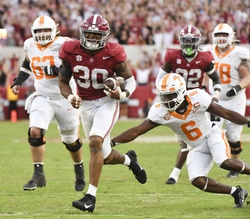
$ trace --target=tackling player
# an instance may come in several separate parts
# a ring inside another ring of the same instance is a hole
[[[197,88],[202,88],[204,75],[206,75],[213,81],[214,93],[213,100],[217,102],[219,97],[221,88],[220,79],[215,69],[214,60],[213,55],[209,52],[204,52],[199,50],[200,45],[202,37],[200,32],[195,26],[189,25],[180,30],[179,39],[181,49],[168,49],[164,57],[164,63],[157,76],[156,81],[157,86],[162,77],[170,72],[174,72],[182,76],[186,82],[187,90]],[[177,139],[181,147],[178,153],[176,162],[174,168],[165,184],[176,184],[178,180],[179,175],[184,164],[186,160],[187,152],[188,154],[187,146],[181,139]]]
[[[40,16],[34,21],[32,27],[31,25],[32,38],[27,39],[24,43],[24,49],[26,55],[19,73],[12,86],[12,90],[14,94],[18,94],[21,86],[26,79],[33,73],[35,79],[34,83],[35,91],[26,101],[25,108],[29,114],[29,118],[28,141],[29,141],[31,154],[34,166],[34,172],[32,178],[23,187],[24,190],[33,190],[37,188],[46,186],[46,180],[43,168],[44,164],[45,148],[45,134],[50,124],[54,118],[57,123],[57,127],[62,141],[71,156],[74,163],[75,179],[75,191],[81,191],[85,188],[84,169],[82,151],[82,142],[79,136],[79,110],[72,107],[70,103],[62,96],[58,86],[57,67],[61,66],[61,61],[58,57],[59,50],[64,42],[71,39],[68,38],[57,36],[57,24],[55,24],[54,20],[47,16]],[[75,88],[74,81],[71,81],[71,86]]]
[[[207,112],[212,113],[239,125],[247,125],[250,129],[250,121],[239,113],[227,109],[212,101],[212,97],[207,93],[201,89],[193,89],[186,91],[186,83],[183,77],[175,73],[170,73],[163,77],[158,85],[158,90],[160,101],[151,107],[148,116],[142,123],[135,127],[131,128],[119,135],[113,138],[111,142],[113,145],[130,142],[139,136],[161,125],[168,127],[188,145],[189,151],[186,164],[190,183],[197,188],[206,192],[233,195],[236,209],[244,207],[244,202],[248,195],[247,191],[239,186],[231,186],[220,183],[214,179],[207,177],[212,167],[214,162],[221,168],[227,170],[233,170],[242,174],[250,175],[250,165],[240,160],[231,158],[227,139],[222,129],[210,120]]]

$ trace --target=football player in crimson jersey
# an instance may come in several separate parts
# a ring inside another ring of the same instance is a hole
[[[72,202],[73,207],[85,211],[93,212],[95,208],[97,188],[103,164],[123,164],[129,167],[133,172],[137,180],[141,183],[146,183],[146,171],[138,164],[136,152],[131,150],[125,154],[121,154],[111,148],[110,141],[110,133],[118,118],[119,114],[119,100],[122,100],[132,94],[136,87],[136,82],[125,62],[127,57],[124,48],[120,45],[116,43],[106,42],[110,35],[110,30],[108,22],[101,15],[93,14],[84,20],[80,28],[80,40],[71,41],[65,42],[60,50],[59,56],[62,60],[63,65],[59,73],[59,85],[62,95],[76,108],[80,108],[80,112],[83,127],[85,134],[89,141],[90,156],[89,169],[89,186],[85,195],[82,199]],[[114,91],[104,86],[105,79],[116,74],[125,79],[125,90],[123,91],[118,87]],[[78,95],[74,95],[69,85],[69,81],[72,76],[76,80]]]
[[[225,135],[222,129],[210,120],[207,112],[217,115],[239,125],[247,125],[250,129],[250,121],[245,117],[234,111],[225,108],[214,102],[208,93],[201,89],[193,89],[186,91],[186,82],[179,74],[171,73],[163,77],[157,87],[160,101],[151,106],[147,118],[140,124],[125,131],[111,140],[112,145],[125,143],[129,142],[157,127],[162,125],[171,129],[177,135],[186,142],[189,147],[189,152],[187,156],[187,169],[190,183],[197,188],[206,192],[231,195],[234,198],[235,208],[243,208],[245,199],[248,197],[248,192],[239,186],[231,186],[220,183],[214,179],[207,177],[214,163],[219,167],[226,170],[233,170],[245,174],[250,175],[250,165],[240,160],[231,158],[229,145]]]
[[[225,23],[221,23],[216,26],[212,34],[213,44],[212,46],[210,45],[204,47],[203,50],[210,51],[214,55],[216,67],[220,76],[222,87],[221,94],[219,100],[219,104],[227,108],[228,109],[233,110],[241,114],[241,115],[245,115],[246,103],[246,99],[245,88],[250,85],[250,71],[249,60],[250,58],[249,49],[243,47],[232,45],[235,40],[234,37],[235,34],[231,26]],[[222,128],[224,123],[229,144],[231,148],[231,156],[236,159],[239,159],[242,149],[241,135],[242,131],[242,126],[221,119],[217,124]],[[226,176],[230,178],[235,178],[239,175],[237,172],[231,170]]]
[[[179,74],[183,77],[186,82],[187,90],[197,88],[202,88],[203,84],[204,72],[212,79],[215,92],[213,98],[214,101],[218,101],[219,96],[221,88],[220,79],[215,69],[214,60],[213,55],[209,52],[198,51],[202,36],[199,30],[195,26],[189,25],[180,30],[179,39],[181,49],[168,49],[165,54],[164,59],[164,63],[158,74],[156,78],[156,85],[158,85],[161,78],[166,74],[173,72]],[[168,180],[167,179],[166,184],[176,184],[182,167],[184,165],[188,151],[187,146],[182,140],[178,138],[178,141],[181,147],[178,154],[174,169],[171,173]]]
[[[84,171],[82,151],[82,142],[79,136],[79,110],[73,108],[63,96],[62,96],[58,86],[58,78],[56,74],[56,65],[58,68],[61,64],[61,61],[58,57],[60,46],[70,38],[57,36],[57,24],[55,24],[54,20],[47,16],[39,16],[33,23],[31,30],[33,37],[28,39],[24,42],[24,49],[26,53],[26,57],[23,63],[19,73],[12,86],[12,92],[17,95],[22,84],[31,74],[34,75],[34,86],[36,91],[26,100],[25,108],[29,114],[29,118],[28,141],[29,141],[31,154],[34,166],[34,172],[30,181],[23,186],[23,190],[33,190],[39,187],[46,186],[46,180],[43,168],[44,164],[45,148],[45,133],[53,119],[55,118],[60,136],[63,143],[70,154],[74,163],[75,179],[75,191],[82,191],[85,186]],[[72,79],[71,84],[75,91],[76,85]],[[49,75],[49,73],[54,68],[54,75]]]

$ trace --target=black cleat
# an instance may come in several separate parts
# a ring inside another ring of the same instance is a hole
[[[82,162],[81,164],[75,165],[74,164],[75,178],[76,178],[75,183],[75,191],[83,191],[85,187],[84,171],[84,167]]]
[[[31,180],[23,186],[23,190],[25,191],[29,191],[34,190],[38,187],[45,187],[46,185],[46,181],[44,173],[39,172],[35,171]]]
[[[75,191],[83,191],[85,187],[85,180],[83,179],[76,179],[75,184]]]
[[[244,206],[244,202],[245,200],[248,196],[248,192],[244,189],[239,186],[235,186],[237,187],[236,191],[231,195],[234,197],[235,204],[235,208],[242,208]]]
[[[95,208],[96,198],[93,196],[89,194],[85,194],[85,195],[82,199],[75,201],[72,202],[72,206],[82,211],[87,211],[92,213],[93,212]]]
[[[170,177],[166,182],[166,184],[172,185],[176,184],[176,180],[174,178]]]
[[[238,176],[238,172],[234,171],[231,170],[226,177],[229,178],[237,178]]]
[[[147,176],[145,171],[139,164],[137,160],[137,156],[135,152],[136,151],[131,150],[126,153],[126,155],[130,158],[131,162],[129,166],[129,169],[131,169],[133,173],[134,174],[136,179],[142,184],[146,183],[147,179]]]

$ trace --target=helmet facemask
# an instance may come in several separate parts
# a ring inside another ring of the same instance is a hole
[[[199,46],[199,39],[197,38],[193,38],[192,36],[188,36],[188,35],[184,37],[180,37],[180,42],[182,50],[185,54],[189,56],[192,55],[198,50]]]
[[[43,46],[47,45],[49,43],[54,40],[56,36],[59,32],[57,32],[57,28],[58,24],[55,24],[54,20],[47,16],[41,16],[36,19],[31,27],[31,31],[34,41],[39,44]],[[39,30],[45,30],[42,32],[36,32]],[[51,31],[46,31],[49,30]]]
[[[97,50],[102,48],[106,45],[107,41],[110,36],[110,28],[108,23],[106,19],[104,19],[101,15],[97,14],[94,14],[84,20],[80,28],[80,42],[83,47],[90,50]],[[98,39],[95,37],[88,38],[85,36],[89,33],[100,34],[101,37]]]
[[[109,37],[109,31],[107,32],[90,31],[86,31],[82,29],[80,29],[81,34],[80,35],[80,42],[83,47],[90,50],[97,50],[104,47],[106,44],[107,40]],[[101,35],[101,39],[86,38],[86,33],[92,33],[90,32],[94,33],[99,34]]]
[[[159,93],[159,97],[161,101],[161,102],[168,110],[169,111],[175,111],[182,103],[185,99],[184,97],[185,97],[184,93],[180,93],[179,91],[174,91],[176,92],[170,93],[161,92]]]
[[[199,47],[201,40],[201,36],[202,38],[200,31],[195,27],[191,25],[189,25],[185,27],[180,31],[179,38],[180,46],[184,54],[188,56],[191,56],[196,53],[196,52],[199,48]]]
[[[234,41],[234,32],[232,28],[227,24],[226,23],[222,23],[222,24],[217,25],[214,30],[212,34],[213,43],[219,47],[219,48],[224,49],[229,45],[231,45]]]
[[[160,83],[158,87],[158,95],[162,104],[169,110],[167,111],[174,111],[182,104],[185,99],[186,91],[186,84],[184,79],[181,75],[174,73],[167,73],[160,81]]]

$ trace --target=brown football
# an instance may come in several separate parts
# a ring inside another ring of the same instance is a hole
[[[110,77],[105,80],[104,84],[110,88],[110,89],[114,90],[118,87],[116,86],[120,86],[121,90],[123,91],[125,87],[125,82],[123,78],[119,76],[112,76],[114,77]]]

